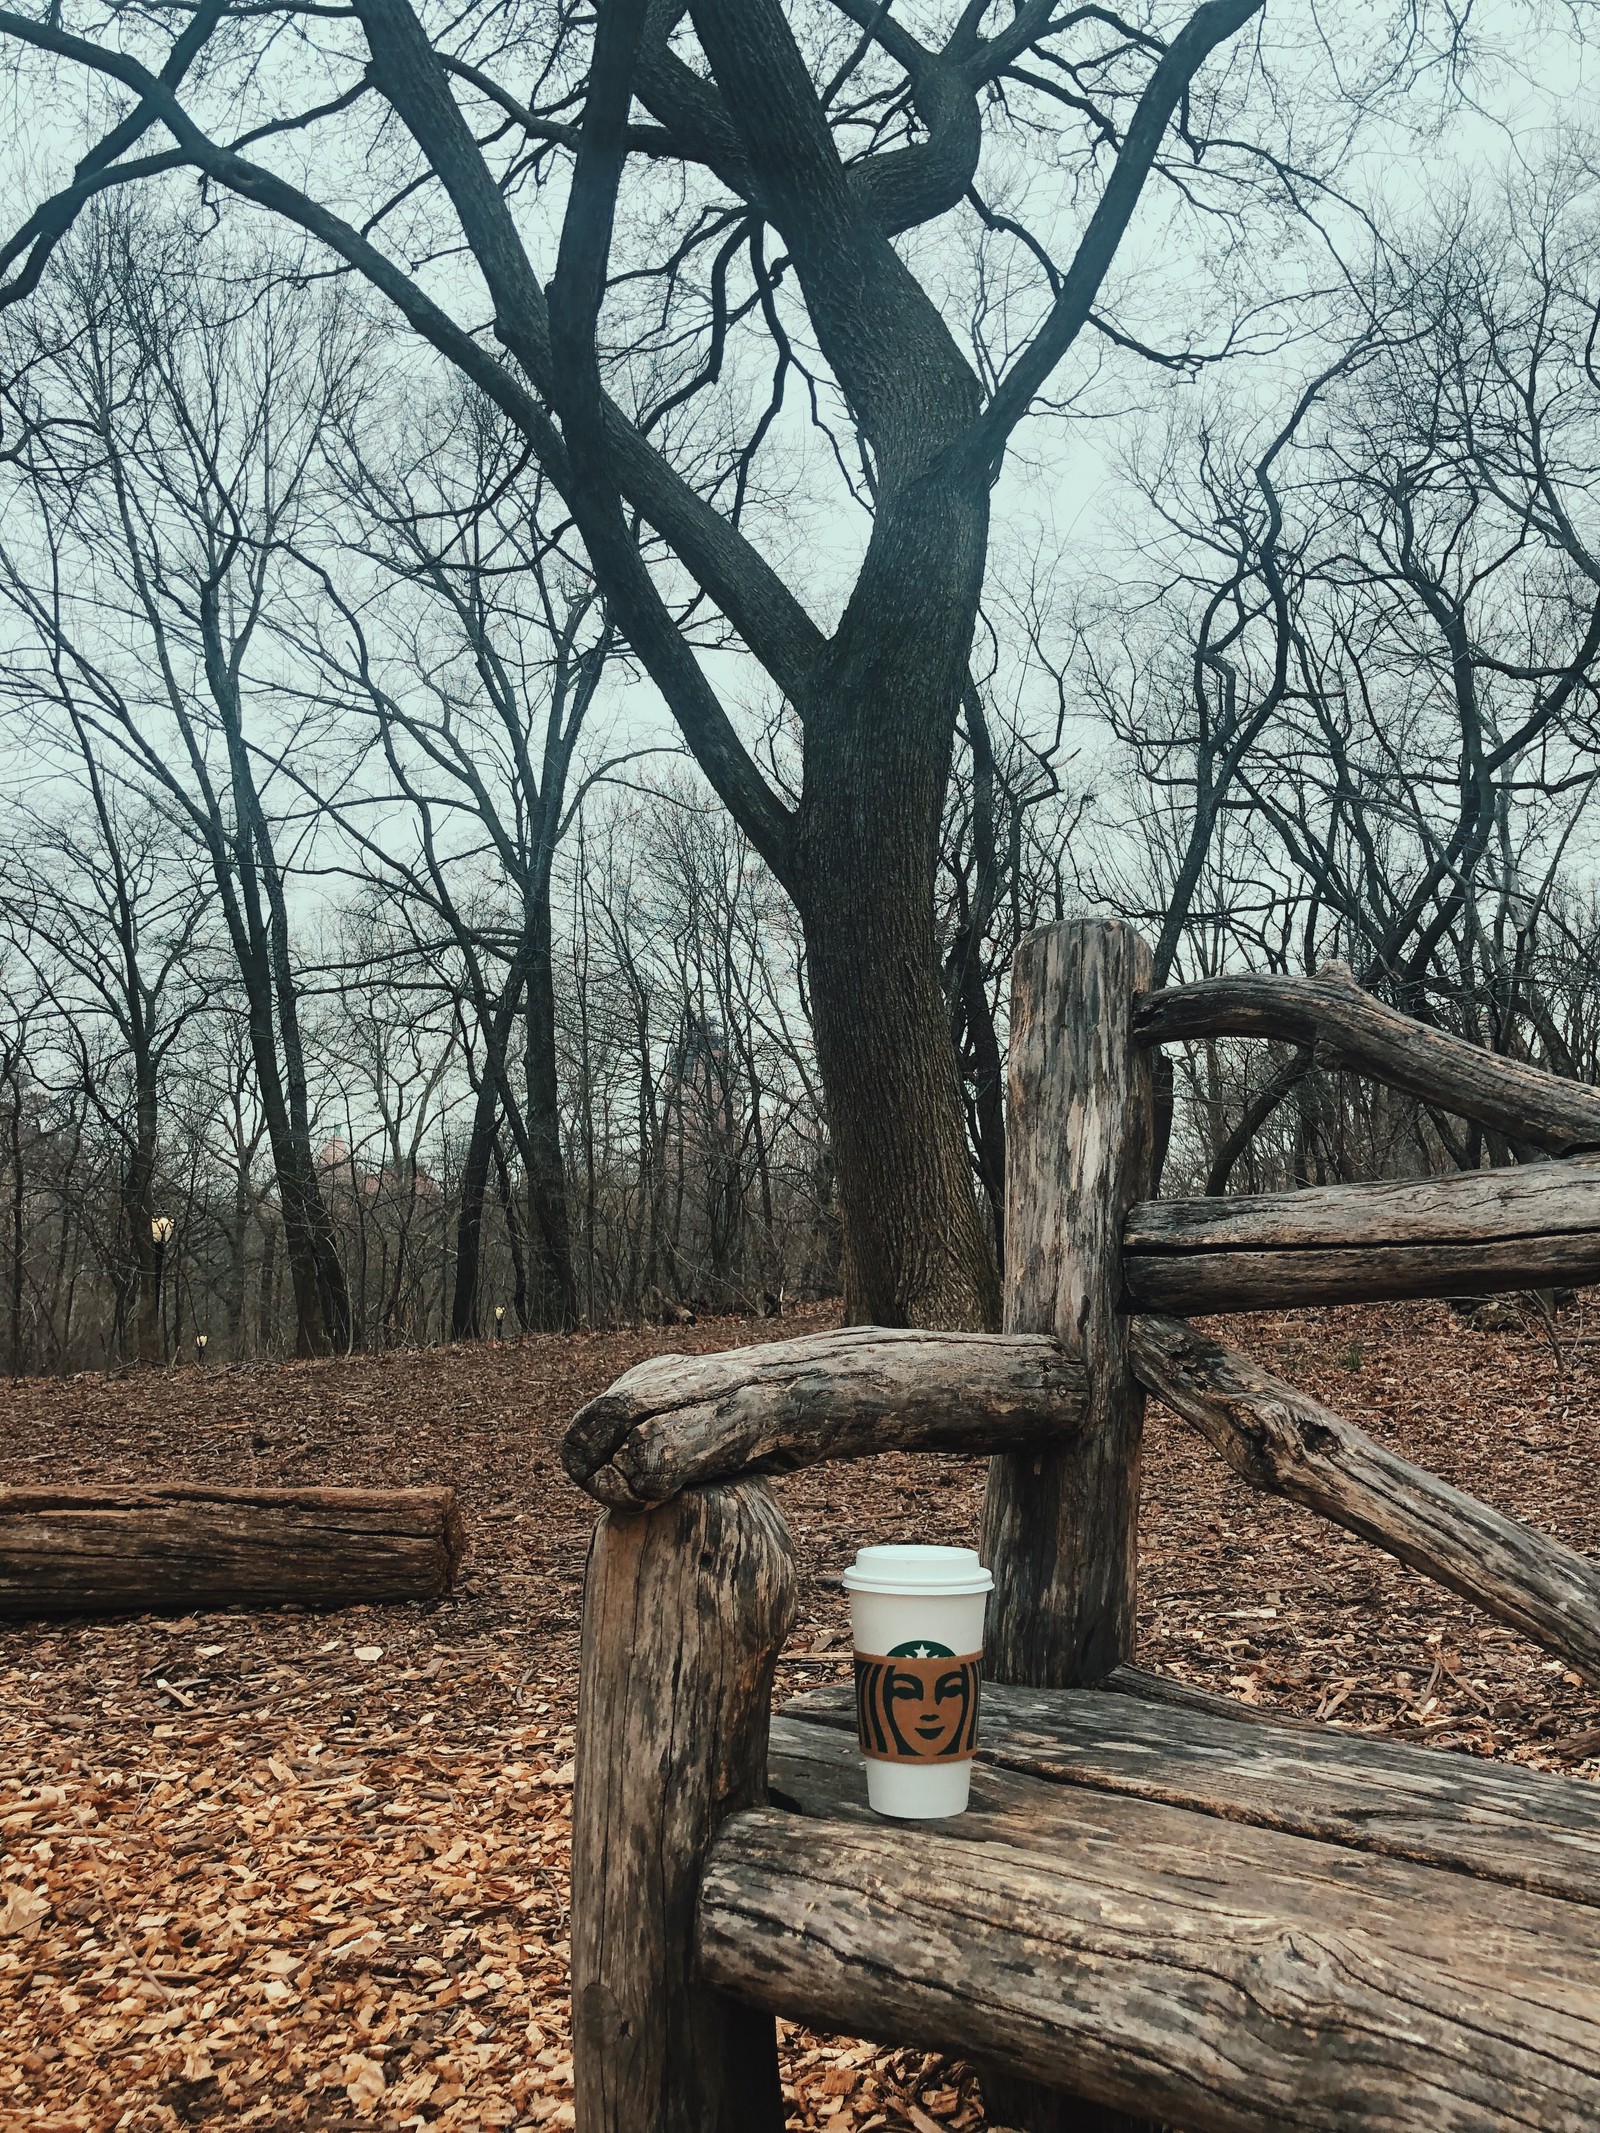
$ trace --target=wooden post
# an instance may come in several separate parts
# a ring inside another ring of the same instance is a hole
[[[982,1551],[997,1581],[986,1632],[986,1673],[997,1680],[1041,1689],[1099,1681],[1132,1655],[1134,1645],[1139,1481],[1144,1395],[1129,1366],[1127,1323],[1120,1313],[1122,1227],[1129,1208],[1153,1192],[1155,1124],[1150,1058],[1133,1037],[1132,1001],[1152,985],[1151,951],[1135,933],[1116,922],[1072,921],[1041,928],[1020,945],[1013,968],[1008,1094],[1005,1330],[1052,1333],[1087,1366],[1088,1404],[1084,1430],[1050,1450],[1006,1454],[990,1461]],[[992,2121],[1036,2133],[1135,2133],[1138,2120],[984,2068],[985,2104]]]
[[[602,1515],[591,1547],[585,1600],[573,1843],[572,1987],[577,2133],[780,2133],[784,2122],[773,2019],[717,1993],[697,1977],[692,1942],[700,1877],[708,1842],[728,1814],[765,1802],[770,1696],[776,1657],[795,1617],[796,1581],[790,1538],[768,1482],[751,1479],[687,1491],[664,1507],[640,1516]]]
[[[1080,1435],[1048,1451],[1012,1453],[991,1461],[984,1524],[984,1556],[997,1578],[986,1637],[986,1670],[993,1679],[1034,1687],[1063,1687],[1100,1680],[1133,1653],[1139,1468],[1144,1396],[1129,1365],[1127,1323],[1120,1311],[1122,1227],[1128,1208],[1150,1195],[1154,1129],[1151,1064],[1132,1032],[1132,999],[1151,984],[1151,951],[1137,935],[1115,922],[1072,921],[1040,929],[1021,944],[1013,968],[1008,1109],[1005,1327],[1008,1332],[1050,1332],[1088,1368],[1088,1414]]]

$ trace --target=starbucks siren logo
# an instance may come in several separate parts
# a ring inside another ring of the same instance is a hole
[[[886,1655],[855,1654],[858,1736],[868,1759],[891,1762],[920,1762],[971,1757],[976,1743],[980,1654],[958,1655],[937,1640],[922,1639],[903,1642]]]

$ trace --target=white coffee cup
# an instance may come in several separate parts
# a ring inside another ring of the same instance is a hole
[[[862,1548],[841,1581],[851,1597],[859,1734],[867,1771],[869,1804],[879,1814],[908,1819],[938,1818],[963,1812],[967,1808],[978,1715],[978,1681],[986,1604],[994,1579],[971,1548],[892,1544]]]

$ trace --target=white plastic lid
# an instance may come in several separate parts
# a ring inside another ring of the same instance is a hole
[[[841,1582],[847,1591],[918,1596],[966,1596],[992,1591],[993,1575],[981,1563],[976,1549],[934,1545],[886,1544],[859,1549],[855,1563],[843,1572]]]

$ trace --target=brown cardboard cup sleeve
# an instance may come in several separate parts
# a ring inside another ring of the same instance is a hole
[[[867,1654],[857,1651],[854,1658],[858,1737],[863,1754],[872,1761],[923,1764],[962,1760],[973,1756],[977,1735],[981,1654],[927,1656]]]

